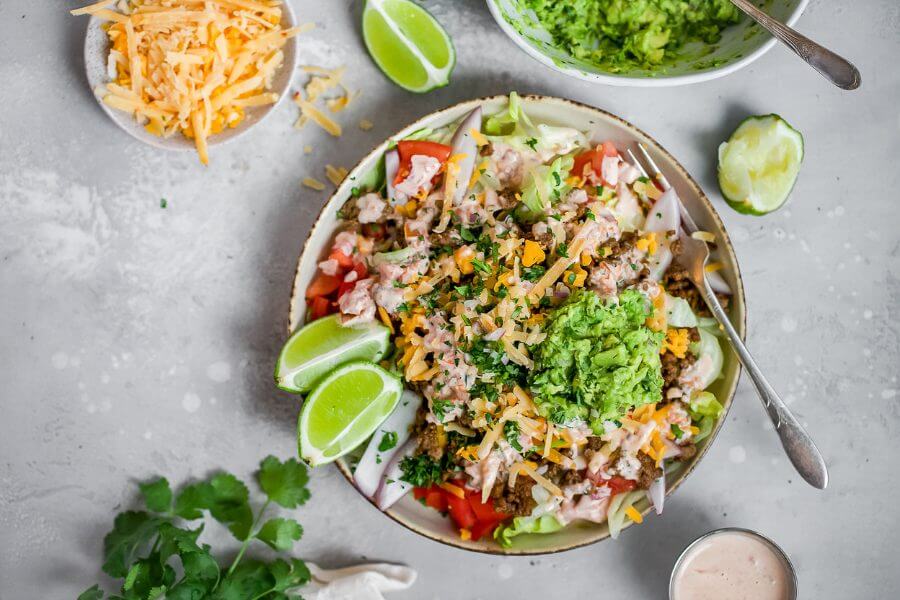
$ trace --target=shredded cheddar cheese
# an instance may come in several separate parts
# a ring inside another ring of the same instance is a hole
[[[643,521],[643,517],[639,511],[632,506],[630,506],[625,510],[625,514],[634,522],[640,525]]]
[[[168,137],[180,133],[193,140],[201,162],[208,165],[208,139],[226,128],[236,128],[245,118],[245,109],[274,103],[279,96],[269,91],[275,73],[284,61],[283,47],[287,40],[311,28],[311,24],[285,29],[281,27],[282,13],[280,0],[131,0],[127,6],[128,14],[107,9],[113,2],[99,2],[70,12],[74,15],[93,15],[108,22],[104,25],[110,44],[108,66],[109,84],[97,91],[105,104],[131,114],[153,135]]]

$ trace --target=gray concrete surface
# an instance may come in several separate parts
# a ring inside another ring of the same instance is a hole
[[[566,96],[611,110],[652,133],[696,175],[713,197],[736,244],[749,299],[749,341],[761,364],[819,443],[831,469],[831,488],[815,492],[793,474],[750,386],[743,382],[728,424],[703,464],[667,505],[665,514],[627,532],[622,539],[555,556],[513,559],[467,554],[418,537],[379,515],[330,467],[314,472],[311,502],[297,514],[307,529],[297,554],[330,566],[371,558],[409,563],[422,574],[414,590],[395,598],[460,599],[573,597],[663,598],[671,565],[686,542],[711,528],[732,525],[759,529],[781,543],[797,565],[803,599],[896,598],[900,587],[894,542],[900,534],[893,442],[900,424],[898,329],[900,246],[898,198],[900,147],[900,5],[894,0],[812,3],[799,28],[854,59],[864,75],[861,91],[840,93],[781,47],[728,78],[690,87],[658,90],[599,87],[561,77],[524,56],[498,31],[480,0],[426,0],[456,41],[460,60],[451,86],[422,97],[408,95],[385,81],[366,56],[357,28],[360,1],[291,0],[302,17],[320,26],[301,40],[301,60],[310,65],[347,66],[347,82],[363,94],[342,119],[349,133],[335,141],[316,128],[292,129],[297,109],[288,103],[250,136],[212,152],[212,165],[203,169],[191,154],[168,154],[140,144],[119,131],[99,109],[84,81],[81,48],[86,21],[66,15],[75,2],[1,0],[0,13],[0,393],[0,599],[69,599],[98,579],[102,539],[115,512],[135,503],[135,481],[161,472],[177,482],[223,467],[246,477],[265,454],[292,455],[297,402],[271,385],[272,364],[282,342],[293,267],[306,232],[326,196],[299,187],[303,175],[321,176],[325,163],[350,166],[378,140],[432,109],[475,96],[516,90]],[[718,198],[714,181],[715,148],[742,116],[778,111],[806,135],[806,157],[799,183],[787,208],[764,218],[738,216]],[[362,117],[375,121],[374,131],[362,132],[353,125]]]

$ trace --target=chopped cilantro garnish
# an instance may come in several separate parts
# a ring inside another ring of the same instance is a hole
[[[544,275],[546,268],[542,265],[536,265],[529,267],[524,267],[522,271],[522,276],[525,280],[534,282],[540,279]]]
[[[490,266],[484,262],[478,259],[472,259],[471,263],[473,267],[477,270],[486,274],[491,274],[492,270]]]
[[[590,210],[586,210],[585,217],[590,220],[595,221],[596,221],[596,217],[594,213]]]
[[[568,249],[567,244],[563,243],[562,243],[557,246],[557,247],[556,251],[559,256],[563,257],[568,258]]]
[[[680,440],[683,435],[684,435],[684,431],[676,424],[673,423],[671,426],[671,431],[677,440]]]
[[[427,487],[436,482],[440,481],[444,468],[440,461],[436,461],[426,454],[419,454],[419,455],[407,457],[402,460],[400,464],[400,468],[402,473],[400,479],[417,487]]]
[[[518,423],[515,421],[507,421],[504,425],[503,429],[505,438],[512,448],[521,453],[523,448],[519,440],[519,436],[520,432]]]
[[[360,194],[360,189],[357,187],[352,187],[351,191],[351,195],[354,197],[358,197]]]
[[[160,208],[164,209],[167,208],[168,203],[166,198],[162,198],[160,201]]]
[[[383,435],[378,446],[378,451],[384,452],[393,448],[397,445],[398,439],[398,434],[393,431],[386,431]]]
[[[538,140],[534,138],[530,138],[525,141],[526,145],[530,147],[533,151],[536,150],[536,146],[538,142]]]
[[[437,417],[438,421],[443,422],[445,416],[448,411],[453,408],[453,402],[450,400],[445,400],[437,399],[432,401],[432,413]]]

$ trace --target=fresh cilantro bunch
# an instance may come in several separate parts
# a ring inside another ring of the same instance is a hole
[[[147,511],[124,511],[115,518],[113,530],[104,538],[104,572],[123,581],[120,594],[108,596],[109,600],[277,600],[300,597],[292,591],[310,581],[310,573],[303,561],[295,558],[276,559],[268,562],[243,557],[252,541],[257,540],[280,552],[288,552],[302,535],[302,526],[293,519],[278,517],[262,520],[272,502],[290,510],[304,504],[309,497],[307,467],[293,458],[283,462],[270,455],[262,461],[255,478],[267,498],[256,513],[251,507],[248,487],[233,475],[224,472],[213,475],[209,480],[187,485],[175,496],[165,477],[139,485]],[[209,545],[197,543],[204,525],[191,529],[183,522],[202,519],[205,512],[228,529],[243,544],[228,569],[221,568]],[[97,584],[79,595],[78,600],[101,600],[106,596]]]

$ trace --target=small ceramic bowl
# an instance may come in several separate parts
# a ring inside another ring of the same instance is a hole
[[[670,600],[675,600],[675,588],[678,575],[691,551],[709,538],[722,534],[735,533],[745,534],[761,542],[770,548],[775,555],[780,559],[788,576],[788,583],[789,587],[787,600],[795,600],[798,596],[798,583],[795,568],[786,553],[772,540],[756,531],[742,528],[728,527],[711,531],[699,537],[692,542],[682,551],[673,567],[670,579],[668,596]]]
[[[616,86],[655,87],[675,86],[710,80],[727,75],[751,63],[770,49],[778,42],[746,16],[739,23],[725,29],[719,42],[711,45],[693,41],[667,58],[658,70],[634,69],[612,74],[594,65],[576,58],[553,44],[551,36],[533,16],[522,10],[516,0],[486,0],[488,7],[499,26],[521,49],[540,62],[554,70],[579,79]],[[767,0],[761,6],[772,16],[792,27],[798,19],[810,0]]]
[[[243,135],[269,115],[277,105],[289,96],[290,81],[298,62],[297,41],[296,36],[287,41],[282,49],[284,54],[283,64],[274,74],[271,91],[279,95],[278,101],[273,104],[245,109],[245,118],[236,128],[225,128],[219,133],[210,136],[207,141],[209,148],[235,139]],[[102,28],[103,20],[92,15],[88,23],[85,40],[84,55],[87,80],[92,91],[110,81],[107,72],[107,59],[109,51],[108,37]],[[180,134],[176,134],[167,138],[151,134],[128,113],[113,108],[104,103],[100,97],[95,94],[100,106],[116,125],[133,137],[147,144],[164,150],[187,151],[196,151],[193,141]],[[282,11],[281,28],[286,29],[294,26],[297,21],[290,2],[285,2],[281,5]]]
[[[541,96],[525,96],[523,100],[524,109],[533,120],[572,127],[591,133],[594,140],[611,140],[620,148],[632,147],[637,142],[643,143],[675,189],[700,228],[715,234],[718,244],[718,261],[725,265],[722,271],[733,292],[729,309],[732,321],[743,338],[746,324],[743,286],[733,248],[719,216],[701,189],[680,164],[650,136],[618,117],[599,109],[564,99]],[[610,537],[607,524],[575,523],[553,534],[520,536],[512,548],[502,548],[491,540],[463,540],[447,518],[417,502],[409,494],[384,513],[402,525],[430,539],[463,549],[498,554],[528,555],[562,551],[590,544]],[[350,196],[355,183],[378,166],[390,140],[385,140],[360,161],[323,207],[305,242],[296,272],[289,314],[289,333],[302,326],[306,313],[305,291],[317,272],[317,265],[328,253],[333,238],[340,225],[337,213]],[[673,493],[705,455],[727,415],[739,378],[740,366],[733,353],[726,349],[723,376],[710,387],[726,409],[710,436],[699,444],[697,454],[670,476],[667,494]],[[488,115],[507,107],[506,95],[467,101],[427,115],[389,138],[400,139],[421,128],[438,128],[458,120],[480,104]],[[337,460],[337,466],[352,485],[352,472],[348,460]],[[635,507],[643,513],[650,511],[648,500],[642,499]]]

